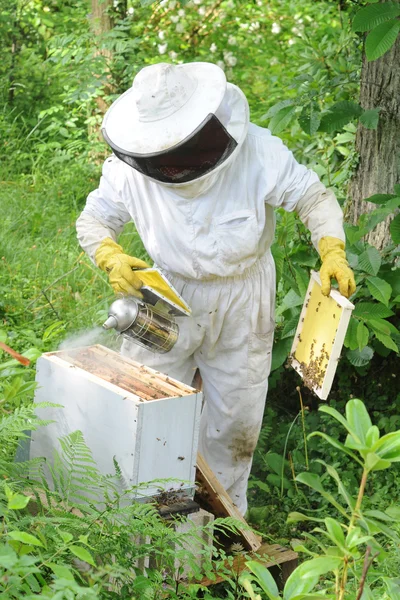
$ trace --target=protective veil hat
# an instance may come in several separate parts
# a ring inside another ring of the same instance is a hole
[[[105,115],[102,127],[103,135],[112,148],[136,156],[153,155],[165,152],[191,137],[194,131],[211,115],[215,115],[223,100],[227,86],[226,78],[222,69],[211,63],[196,62],[180,65],[161,63],[143,68],[135,77],[132,87],[115,101]]]

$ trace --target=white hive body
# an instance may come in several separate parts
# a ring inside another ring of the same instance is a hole
[[[59,438],[80,429],[100,472],[105,475],[115,473],[114,457],[121,470],[121,490],[149,482],[154,482],[131,494],[134,499],[146,498],[158,494],[160,486],[156,481],[171,479],[177,480],[163,485],[168,490],[180,490],[192,497],[194,492],[195,472],[202,394],[194,389],[101,346],[94,346],[75,350],[45,354],[38,360],[36,378],[38,385],[35,396],[35,402],[51,402],[59,404],[64,408],[41,408],[37,410],[39,417],[54,422],[33,432],[30,449],[30,458],[43,457],[52,462],[55,450],[60,451]]]

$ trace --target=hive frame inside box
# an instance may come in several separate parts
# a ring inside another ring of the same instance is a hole
[[[49,407],[35,409],[39,418],[56,421],[31,433],[30,458],[44,457],[52,462],[55,450],[60,451],[59,438],[77,430],[81,430],[100,472],[105,475],[115,472],[113,458],[115,457],[122,474],[119,484],[122,492],[128,488],[141,485],[139,490],[128,496],[137,500],[145,499],[158,494],[161,486],[156,483],[149,486],[141,486],[146,482],[174,479],[163,486],[169,490],[178,490],[190,496],[194,495],[196,461],[202,393],[192,388],[101,346],[45,354],[38,360],[36,378],[38,385],[35,395],[35,402],[52,402],[60,404],[66,408]],[[128,389],[130,381],[136,381],[138,387],[151,392],[156,384],[165,390],[163,397],[144,399]],[[118,375],[118,363],[127,375]],[[90,356],[92,363],[83,359]],[[100,361],[98,367],[90,367]],[[47,473],[49,484],[52,477]]]
[[[318,295],[320,306],[317,306],[319,321],[324,314],[326,322],[330,321],[330,327],[334,326],[336,328],[333,341],[326,340],[329,350],[329,359],[326,359],[325,372],[322,382],[311,387],[315,394],[322,400],[326,400],[331,388],[351,315],[354,305],[336,290],[332,288],[329,297],[323,296],[320,291],[321,281],[318,272],[312,271],[310,280],[299,320],[291,351],[291,365],[301,376],[305,374],[301,363],[296,355],[300,345],[309,345],[315,341],[319,344],[318,336],[319,330],[312,332],[312,311],[316,311],[316,307],[311,305],[311,293],[315,290]],[[339,309],[335,311],[335,306]]]

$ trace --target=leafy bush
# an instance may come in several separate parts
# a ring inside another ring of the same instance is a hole
[[[392,527],[399,523],[400,506],[391,505],[385,512],[376,510],[363,510],[362,506],[368,477],[373,472],[387,469],[400,460],[400,430],[381,436],[378,427],[373,425],[363,402],[359,400],[350,400],[346,406],[346,418],[330,406],[321,406],[320,410],[337,420],[345,429],[347,435],[344,445],[338,439],[319,431],[312,433],[310,437],[319,436],[360,466],[362,473],[357,497],[352,496],[344,484],[338,472],[332,465],[320,461],[337,487],[340,503],[326,489],[320,476],[307,472],[299,474],[295,481],[306,485],[326,499],[340,516],[340,520],[330,516],[325,518],[297,512],[289,514],[288,521],[294,523],[306,521],[319,524],[311,533],[303,532],[304,537],[319,551],[311,551],[302,544],[295,544],[295,549],[313,557],[303,563],[289,576],[281,597],[275,582],[267,569],[255,561],[246,562],[251,574],[242,575],[242,584],[253,600],[262,599],[253,588],[253,580],[269,600],[301,600],[323,598],[339,600],[350,597],[383,600],[396,598],[400,593],[400,579],[384,576],[385,562],[388,556],[386,538],[396,544],[400,541],[397,531]],[[386,586],[386,594],[380,586],[380,581]]]

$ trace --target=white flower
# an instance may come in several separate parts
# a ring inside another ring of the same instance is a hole
[[[159,31],[158,34],[159,39],[163,41],[165,38],[165,32],[163,31]]]
[[[175,0],[170,0],[169,5],[168,3],[168,7],[170,10],[174,10],[177,4],[177,1]]]
[[[256,35],[253,40],[254,43],[257,44],[258,44],[263,40],[263,36],[261,35]]]
[[[165,6],[168,2],[168,0],[161,0],[160,5],[161,6]]]
[[[299,19],[295,19],[297,23],[298,24],[302,25],[301,24],[303,23],[303,19],[301,18],[297,18]]]
[[[237,41],[235,37],[231,35],[228,38],[228,45],[236,45],[237,43]]]
[[[237,63],[237,59],[233,54],[232,52],[228,51],[224,51],[223,56],[224,56],[224,60],[227,66],[232,67],[236,65]]]
[[[288,40],[288,45],[291,46],[294,44],[295,44],[295,40],[291,38],[291,39]]]
[[[181,17],[184,17],[185,15],[185,10],[181,9],[178,11],[178,15]]]
[[[194,4],[196,5],[200,5],[202,2],[202,0],[193,0]]]
[[[272,25],[272,26],[271,30],[273,34],[279,34],[281,30],[281,26],[277,23],[275,21]]]
[[[175,29],[177,33],[183,33],[185,28],[184,29],[184,25],[181,23],[179,23],[177,24]]]
[[[269,62],[271,66],[276,65],[280,62],[279,61],[277,57],[272,57]]]
[[[223,70],[225,69],[225,65],[224,61],[220,60],[221,61],[217,61],[217,63],[216,63],[218,67],[219,67]]]
[[[260,28],[260,24],[257,20],[256,22],[252,22],[250,25],[249,30],[252,31],[258,30]]]
[[[133,7],[129,7],[127,13],[133,15],[134,13],[134,9]]]
[[[212,43],[210,47],[210,51],[211,53],[215,53],[217,50],[217,45],[214,43]]]
[[[296,35],[300,35],[300,31],[297,27],[293,27],[291,30],[292,33]]]
[[[168,45],[167,41],[166,43],[162,44],[158,44],[158,50],[161,55],[166,53]]]
[[[206,8],[203,6],[201,6],[198,10],[198,14],[202,16],[204,16],[206,12]]]
[[[176,15],[172,15],[170,18],[173,24],[174,23],[178,23],[180,19],[180,17]]]
[[[174,51],[170,51],[169,54],[170,59],[172,60],[176,60],[178,56],[178,54]]]
[[[113,3],[114,8],[117,8],[119,3],[119,0],[114,0]]]

